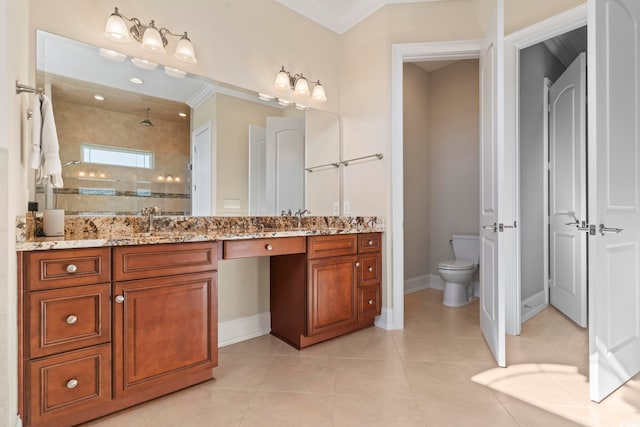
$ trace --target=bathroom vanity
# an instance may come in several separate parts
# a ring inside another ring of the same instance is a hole
[[[271,310],[272,334],[299,349],[373,324],[376,315],[380,314],[381,254],[381,233],[368,230],[303,230],[297,231],[243,234],[174,234],[164,232],[158,235],[69,242],[23,242],[18,253],[19,281],[19,410],[25,426],[75,425],[213,378],[213,368],[218,365],[217,268],[219,260],[261,256],[271,256]]]

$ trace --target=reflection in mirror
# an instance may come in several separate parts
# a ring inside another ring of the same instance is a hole
[[[256,93],[112,52],[38,30],[37,35],[37,83],[52,99],[63,166],[64,188],[56,189],[56,206],[66,210],[67,214],[94,215],[137,214],[146,206],[158,206],[163,214],[180,215],[273,215],[289,209],[309,208],[315,215],[331,215],[339,199],[338,170],[305,172],[303,168],[321,163],[330,156],[333,163],[339,160],[338,115],[310,109],[304,111],[273,98],[261,99]],[[276,122],[287,122],[287,128],[277,127]],[[36,198],[42,199],[41,189]]]

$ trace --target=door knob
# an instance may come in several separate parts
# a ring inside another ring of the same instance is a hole
[[[483,224],[482,229],[487,230],[491,230],[495,232],[497,231],[497,223],[495,223],[491,225],[484,225]]]
[[[599,231],[601,235],[608,234],[615,234],[619,233],[624,230],[621,228],[609,228],[604,225],[605,224],[600,224],[599,229]]]

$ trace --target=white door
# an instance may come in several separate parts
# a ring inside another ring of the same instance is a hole
[[[267,215],[266,192],[266,128],[255,125],[249,125],[249,215]]]
[[[587,221],[586,140],[586,54],[582,52],[550,88],[549,97],[549,159],[550,165],[549,188],[549,234],[550,258],[549,281],[550,303],[583,328],[587,326],[587,234],[583,229]]]
[[[303,118],[293,118],[267,117],[266,123],[267,143],[266,158],[267,162],[266,171],[267,183],[266,187],[267,197],[267,210],[269,214],[276,215],[289,209],[293,212],[304,207],[304,182],[305,138],[305,124]]]
[[[211,132],[210,123],[207,122],[193,132],[193,138],[191,158],[192,172],[192,192],[191,196],[192,206],[192,215],[197,216],[211,216],[215,210],[212,200],[214,200],[212,181]]]
[[[497,0],[492,20],[480,54],[480,212],[480,323],[483,334],[499,366],[505,366],[505,311],[504,274],[500,274],[499,257],[499,242],[501,233],[499,231],[499,208],[504,199],[503,178],[504,174],[504,87],[503,0]]]
[[[588,146],[589,220],[595,227],[594,234],[589,237],[589,307],[590,399],[600,401],[640,371],[640,120],[640,0],[588,0],[588,42],[589,126]]]

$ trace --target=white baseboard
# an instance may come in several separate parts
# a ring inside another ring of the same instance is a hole
[[[270,311],[252,316],[221,322],[218,323],[218,347],[223,347],[243,341],[265,335],[270,332]]]
[[[381,315],[376,317],[374,323],[375,326],[385,330],[391,330],[395,329],[393,323],[393,308],[382,307],[381,311]]]
[[[546,296],[546,290],[543,290],[522,301],[521,306],[521,323],[523,323],[542,311],[548,306],[548,302]]]
[[[424,275],[408,279],[405,279],[404,284],[404,294],[406,295],[426,289],[430,288],[429,281],[429,275]]]

